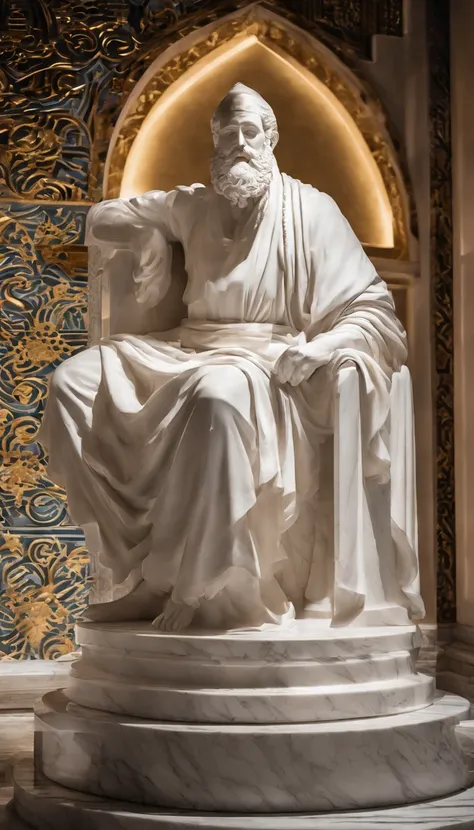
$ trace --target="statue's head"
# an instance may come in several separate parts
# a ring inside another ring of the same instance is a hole
[[[258,199],[266,193],[271,181],[275,162],[273,150],[278,141],[278,130],[275,116],[270,106],[258,93],[241,83],[236,83],[218,106],[211,121],[211,126],[215,149],[211,164],[211,181],[216,192],[226,197],[234,204],[244,207],[250,198]]]

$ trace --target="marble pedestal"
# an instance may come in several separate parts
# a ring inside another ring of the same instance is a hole
[[[351,629],[330,627],[328,623],[301,619],[289,628],[219,634],[185,633],[178,635],[157,632],[148,624],[82,624],[76,633],[82,648],[82,658],[73,664],[67,686],[67,698],[81,706],[161,721],[174,721],[198,724],[307,723],[394,714],[419,709],[433,701],[434,679],[415,671],[416,656],[420,643],[420,631],[414,626]]]
[[[38,762],[47,778],[73,789],[115,799],[177,809],[265,813],[343,810],[399,804],[437,797],[470,784],[471,776],[456,737],[455,726],[469,716],[469,704],[461,698],[445,695],[423,710],[377,718],[297,724],[189,724],[154,721],[96,712],[71,704],[58,692],[47,696],[37,711],[36,740]]]
[[[15,801],[19,814],[35,828],[92,827],[104,827],[149,828],[257,827],[264,830],[331,826],[319,823],[300,824],[303,813],[332,817],[336,811],[389,807],[436,798],[471,786],[469,763],[470,730],[459,726],[469,718],[469,702],[450,695],[434,695],[433,680],[414,672],[420,634],[415,626],[337,630],[309,620],[287,629],[254,632],[161,634],[146,624],[83,624],[78,631],[83,656],[73,666],[66,690],[46,695],[36,709],[35,759],[36,779],[23,766],[18,774]]]

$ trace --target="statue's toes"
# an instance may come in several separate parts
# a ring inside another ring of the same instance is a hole
[[[162,631],[175,632],[185,629],[190,625],[194,615],[194,609],[187,606],[177,606],[172,601],[168,601],[167,605],[162,613],[154,619],[152,624],[154,628]]]
[[[175,612],[172,622],[174,631],[179,631],[187,628],[191,623],[194,616],[194,609],[188,606],[184,606]]]
[[[156,617],[152,622],[152,626],[157,629],[160,630],[166,630],[165,627],[166,624],[165,617],[164,613],[162,613]]]

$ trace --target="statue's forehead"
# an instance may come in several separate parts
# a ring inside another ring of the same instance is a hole
[[[229,120],[236,117],[249,117],[252,121],[257,118],[261,118],[261,107],[257,98],[249,94],[227,95],[219,105],[218,110],[219,119],[225,118]]]

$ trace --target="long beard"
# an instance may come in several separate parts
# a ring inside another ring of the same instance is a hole
[[[244,152],[249,161],[240,161],[235,163],[235,153],[229,156],[222,153],[216,149],[212,158],[210,168],[212,185],[215,191],[229,200],[232,204],[241,208],[246,207],[250,199],[258,200],[266,195],[272,179],[274,162],[274,154],[270,144],[265,144],[263,150],[258,153],[248,149]]]

